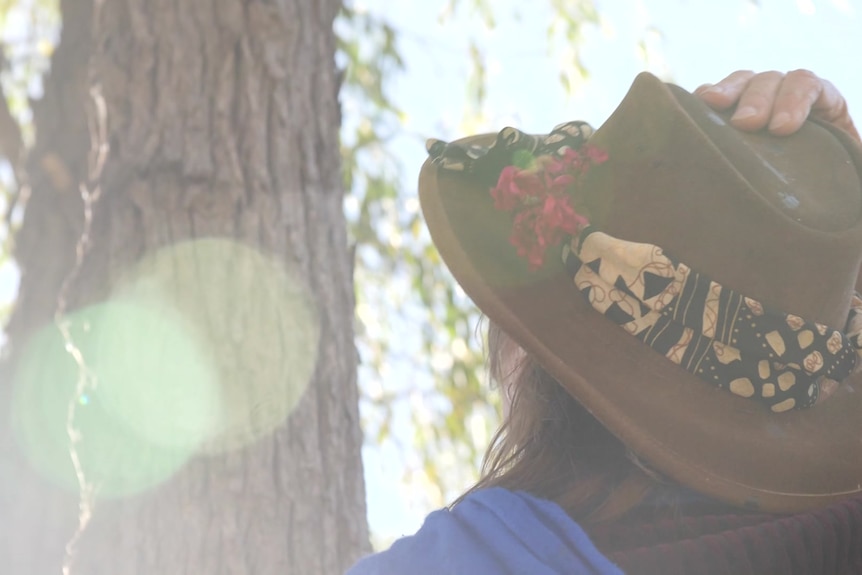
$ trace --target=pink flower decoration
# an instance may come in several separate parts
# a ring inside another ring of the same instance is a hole
[[[523,198],[527,196],[530,190],[537,190],[542,185],[538,175],[530,173],[511,165],[505,167],[501,173],[496,187],[491,190],[491,194],[495,201],[495,208],[505,211],[512,211],[522,204]]]
[[[497,185],[489,191],[495,202],[495,208],[514,213],[513,226],[509,242],[516,248],[518,255],[527,259],[531,269],[536,270],[543,265],[545,252],[550,247],[559,245],[565,235],[574,235],[589,224],[588,219],[574,209],[571,203],[570,189],[591,166],[604,162],[608,157],[607,152],[588,145],[578,150],[567,148],[562,155],[548,159],[538,171],[522,169],[511,165],[502,169]]]

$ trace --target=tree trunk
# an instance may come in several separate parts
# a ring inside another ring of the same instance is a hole
[[[60,573],[65,561],[79,574],[338,574],[368,548],[353,335],[352,266],[343,214],[339,148],[338,79],[332,23],[340,5],[337,0],[136,0],[114,1],[62,0],[63,33],[45,81],[45,97],[33,107],[38,140],[25,160],[31,191],[15,252],[22,271],[20,295],[7,330],[8,348],[2,399],[12,408],[4,413],[0,468],[0,572],[12,574]],[[79,524],[79,481],[97,487],[91,517],[79,539],[74,537]],[[58,306],[68,313],[68,324],[53,319]],[[71,452],[79,455],[82,478],[75,475]],[[99,144],[108,145],[104,165],[99,161]],[[198,355],[180,367],[187,349]]]

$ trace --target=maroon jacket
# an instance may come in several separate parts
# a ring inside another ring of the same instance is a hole
[[[592,529],[590,535],[596,547],[628,574],[685,575],[695,574],[760,575],[776,574],[787,575],[817,574],[828,575],[862,575],[862,498],[854,497],[808,513],[786,516],[741,513],[678,518],[647,522],[631,522]]]

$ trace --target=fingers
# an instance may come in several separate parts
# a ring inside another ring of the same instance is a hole
[[[809,116],[817,117],[845,130],[859,140],[859,135],[849,114],[846,102],[834,85],[807,70],[797,70],[784,74],[774,71],[759,73],[748,71],[736,71],[716,84],[700,86],[694,93],[716,110],[726,110],[736,106],[731,122],[739,129],[751,131],[767,128],[776,135],[786,135],[797,131]]]
[[[751,79],[755,76],[754,72],[745,70],[734,72],[713,86],[708,84],[698,88],[694,93],[700,97],[708,104],[715,109],[720,110],[725,110],[736,104],[740,96]]]
[[[820,80],[822,88],[819,96],[812,106],[812,115],[845,130],[852,135],[858,140],[862,141],[849,113],[847,102],[841,95],[837,89],[831,82],[824,80]]]
[[[731,118],[731,123],[738,128],[745,130],[752,131],[763,129],[768,124],[771,130],[776,121],[787,122],[787,115],[775,116],[775,105],[777,96],[784,85],[784,74],[777,72],[766,72],[752,76],[742,91],[735,110]]]
[[[797,70],[787,74],[784,78],[774,97],[773,112],[769,125],[770,131],[778,135],[788,135],[798,130],[811,113],[814,105],[819,102],[823,94],[824,82],[810,71],[804,70]]]
[[[695,93],[714,109],[723,110],[736,106],[736,110],[731,118],[731,123],[738,128],[747,131],[756,131],[768,126],[773,129],[773,121],[785,129],[788,120],[787,113],[795,111],[789,104],[780,111],[784,114],[776,119],[774,111],[777,97],[784,84],[785,75],[775,71],[765,72],[756,74],[750,71],[739,71],[731,74],[714,86]],[[801,122],[792,130],[798,129]]]

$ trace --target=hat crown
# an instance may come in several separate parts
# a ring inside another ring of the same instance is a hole
[[[740,132],[690,94],[674,86],[666,85],[650,74],[640,74],[618,109],[594,135],[590,142],[606,150],[610,160],[587,177],[579,200],[600,229],[626,240],[659,245],[675,257],[734,290],[758,299],[771,307],[840,329],[846,319],[862,254],[862,183],[862,150],[842,132],[809,122],[796,134],[785,138]]]
[[[862,186],[857,168],[846,148],[828,128],[813,122],[806,122],[799,131],[788,137],[774,137],[765,131],[743,132],[732,127],[729,123],[731,112],[716,112],[677,86],[669,85],[670,91],[682,108],[725,157],[749,183],[753,191],[778,210],[800,224],[824,231],[837,231],[849,228],[857,222],[862,208]]]

